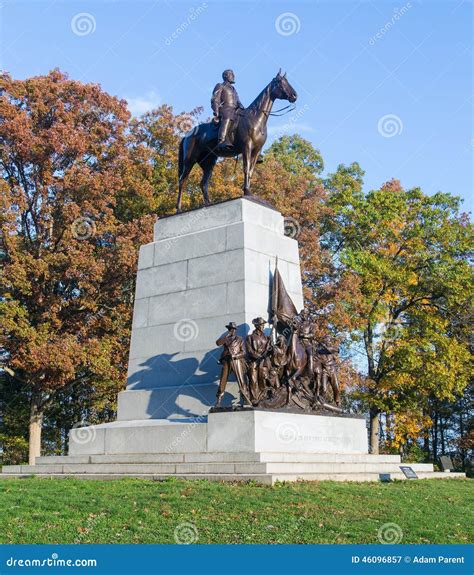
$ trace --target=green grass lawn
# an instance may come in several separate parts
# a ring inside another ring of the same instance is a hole
[[[440,480],[396,481],[392,483],[348,483],[326,482],[279,484],[273,487],[250,484],[232,484],[171,479],[163,482],[127,479],[107,482],[70,479],[29,479],[0,481],[0,543],[175,543],[175,537],[200,543],[378,543],[377,530],[386,523],[396,523],[403,532],[402,543],[473,543],[473,482],[469,480]]]

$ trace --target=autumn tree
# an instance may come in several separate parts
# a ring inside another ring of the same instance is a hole
[[[341,168],[326,181],[333,215],[325,222],[325,244],[332,252],[341,278],[349,277],[359,285],[353,296],[344,302],[355,326],[351,333],[353,341],[361,343],[367,361],[367,376],[363,393],[370,410],[370,445],[373,453],[378,453],[380,414],[386,412],[394,415],[394,437],[398,444],[420,434],[429,423],[424,407],[428,399],[454,400],[468,384],[470,354],[466,339],[459,324],[460,315],[472,298],[473,276],[468,259],[473,247],[472,227],[466,216],[460,212],[460,200],[448,194],[438,193],[428,197],[420,189],[404,190],[397,181],[391,181],[378,190],[363,194],[362,189],[362,171],[355,165]]]
[[[15,80],[5,73],[0,79],[0,135],[2,276],[0,282],[1,339],[3,368],[28,393],[29,413],[29,459],[31,464],[40,453],[42,424],[46,410],[62,394],[80,382],[94,381],[95,386],[115,389],[123,383],[126,367],[135,266],[138,246],[151,238],[151,213],[155,207],[150,178],[151,165],[147,149],[129,137],[129,116],[125,103],[103,92],[99,86],[70,80],[58,70],[49,74],[24,80]]]

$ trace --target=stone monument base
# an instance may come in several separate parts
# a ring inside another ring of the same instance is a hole
[[[200,418],[176,421],[166,420],[148,420],[120,421],[75,429],[70,433],[69,455],[107,455],[136,453],[140,454],[192,452],[213,453],[280,453],[347,453],[368,454],[366,423],[364,417],[349,415],[320,415],[248,408],[218,410]]]
[[[372,481],[392,479],[405,479],[398,455],[369,455],[367,451],[367,432],[364,418],[359,416],[310,414],[284,411],[270,411],[249,408],[237,410],[221,410],[199,418],[178,421],[162,420],[121,421],[71,430],[69,456],[38,457],[35,466],[4,466],[0,478],[37,476],[44,477],[74,477],[88,479],[115,479],[123,477],[135,477],[161,480],[171,477],[235,481],[254,481],[265,484],[273,484],[278,481],[318,480],[357,481]],[[420,478],[452,478],[465,476],[457,473],[434,473],[432,464],[409,464]]]

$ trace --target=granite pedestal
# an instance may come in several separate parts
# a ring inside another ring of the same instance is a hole
[[[303,307],[302,285],[297,241],[284,235],[284,218],[278,211],[247,198],[241,198],[161,219],[155,223],[154,242],[141,247],[138,267],[127,388],[118,398],[118,420],[157,419],[175,419],[201,416],[214,403],[220,369],[218,362],[220,351],[214,343],[225,330],[225,325],[230,321],[237,322],[239,335],[246,336],[252,327],[252,319],[258,316],[268,319],[271,283],[277,256],[279,269],[289,293],[298,309]],[[230,384],[222,404],[229,405],[237,400],[237,386]]]

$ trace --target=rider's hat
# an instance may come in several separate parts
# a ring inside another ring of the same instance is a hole
[[[252,320],[253,325],[257,326],[260,325],[265,325],[266,323],[266,322],[262,317],[258,317]]]
[[[229,322],[225,327],[230,330],[231,329],[237,329],[237,326],[235,322]]]

